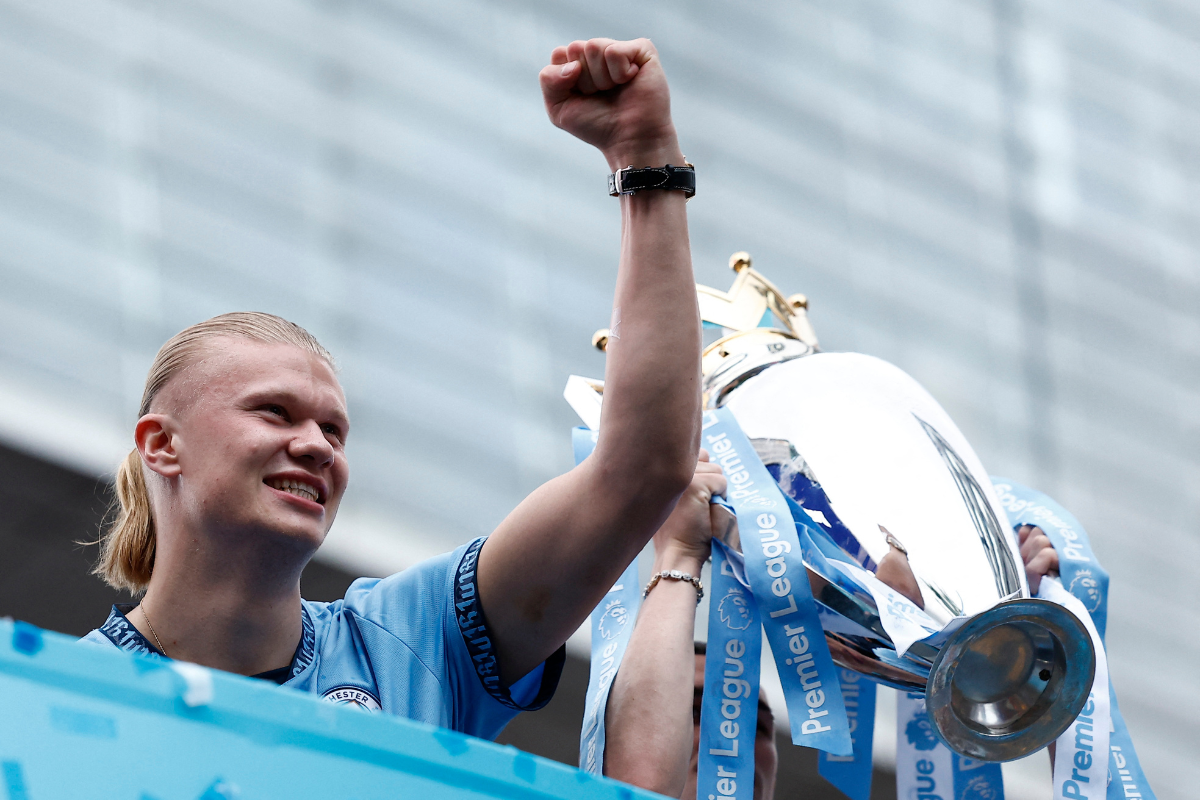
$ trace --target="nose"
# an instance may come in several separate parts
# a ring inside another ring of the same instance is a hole
[[[290,455],[296,458],[313,462],[317,466],[324,467],[333,463],[335,451],[318,424],[310,420],[296,427],[296,434],[290,442],[288,451]]]

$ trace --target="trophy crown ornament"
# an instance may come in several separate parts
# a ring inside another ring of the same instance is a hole
[[[805,295],[786,295],[753,267],[750,255],[739,251],[728,262],[736,276],[728,292],[697,285],[699,312],[707,328],[720,328],[720,336],[702,350],[703,402],[706,409],[728,408],[783,493],[804,512],[796,518],[834,547],[846,566],[834,569],[805,554],[804,566],[834,663],[906,692],[925,692],[927,709],[938,737],[959,754],[986,761],[1008,761],[1033,753],[1056,739],[1074,720],[1087,701],[1098,659],[1085,625],[1060,604],[1031,597],[1015,535],[979,459],[947,413],[914,379],[889,363],[863,354],[822,352],[808,317]],[[889,538],[901,540],[920,593],[916,608],[897,594],[895,602],[881,602],[879,593],[864,590],[889,548]],[[602,396],[603,383],[578,380],[568,399],[587,420],[579,398]],[[592,344],[604,350],[608,332],[598,331]],[[858,584],[845,576],[863,575]]]

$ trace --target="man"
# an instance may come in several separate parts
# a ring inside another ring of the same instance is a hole
[[[527,497],[491,535],[385,580],[361,579],[336,603],[312,603],[301,599],[299,576],[330,529],[350,477],[345,449],[351,420],[330,354],[301,327],[263,313],[228,314],[190,327],[163,345],[150,370],[130,452],[118,475],[119,516],[102,537],[99,570],[112,585],[143,595],[136,607],[115,608],[104,626],[84,638],[96,644],[185,660],[491,738],[516,712],[546,703],[555,688],[564,642],[666,518],[690,479],[698,445],[700,327],[692,277],[683,191],[650,189],[621,197],[622,243],[607,367],[603,430],[592,457]],[[601,150],[611,169],[684,164],[671,118],[667,81],[651,42],[594,39],[557,48],[539,78],[551,122]]]

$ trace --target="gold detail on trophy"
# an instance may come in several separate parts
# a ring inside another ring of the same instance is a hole
[[[729,258],[729,266],[737,275],[728,293],[697,284],[697,298],[702,321],[724,328],[726,335],[706,347],[702,353],[703,401],[706,408],[718,407],[729,392],[771,364],[810,354],[819,350],[817,337],[807,317],[808,299],[804,294],[783,295],[777,287],[752,267],[752,258],[747,252],[736,252]],[[611,332],[604,327],[593,334],[592,345],[603,352],[607,347]],[[761,323],[769,312],[778,327],[762,327]],[[601,383],[596,391],[603,392]]]
[[[759,328],[765,314],[769,311],[785,331],[815,350],[819,347],[816,335],[807,318],[808,299],[800,293],[786,298],[777,287],[753,268],[751,256],[745,252],[737,252],[730,257],[729,266],[737,275],[728,293],[697,284],[697,289],[701,318],[705,321],[736,332],[743,332]]]
[[[610,330],[606,328],[596,330],[592,337],[592,346],[605,353],[610,337]]]
[[[808,298],[801,293],[785,297],[777,287],[752,267],[752,258],[747,252],[736,252],[729,258],[729,267],[738,275],[727,293],[697,284],[698,302],[702,321],[722,327],[726,335],[706,347],[702,353],[703,403],[706,408],[719,407],[728,393],[772,364],[808,355],[818,350],[818,339],[807,317]],[[763,326],[764,321],[775,322],[774,326]]]

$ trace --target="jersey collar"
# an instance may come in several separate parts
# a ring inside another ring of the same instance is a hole
[[[108,618],[99,630],[120,649],[130,652],[161,657],[165,657],[163,653],[142,635],[126,616],[135,608],[135,604],[114,604]],[[315,630],[307,606],[302,602],[302,635],[285,680],[294,679],[310,666],[313,660],[315,651]]]

